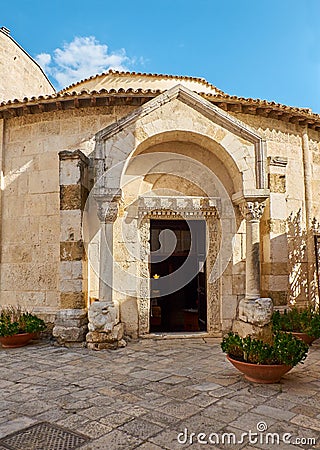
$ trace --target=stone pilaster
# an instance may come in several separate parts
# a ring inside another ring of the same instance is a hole
[[[89,160],[80,150],[75,151],[63,151],[59,153],[60,161],[60,310],[57,314],[53,334],[59,344],[68,346],[77,345],[84,345],[87,328],[87,282],[85,256],[81,230],[83,212],[89,189],[88,172]]]
[[[88,314],[89,323],[88,325],[89,331],[86,338],[88,348],[98,350],[112,348],[117,348],[126,344],[123,339],[124,327],[120,321],[119,304],[113,300],[113,231],[114,223],[118,215],[118,206],[121,199],[121,191],[115,190],[104,191],[100,186],[94,194],[97,205],[97,212],[100,223],[100,251],[99,294],[99,300],[91,304]]]
[[[113,227],[118,214],[118,204],[121,198],[121,192],[117,191],[111,192],[110,190],[106,193],[96,193],[94,197],[97,203],[98,209],[97,211],[100,222],[100,257],[99,290],[99,300],[105,302],[112,307],[113,305],[112,293],[113,271]]]
[[[3,216],[2,209],[2,191],[4,187],[3,184],[4,179],[3,176],[3,165],[4,143],[4,126],[5,122],[4,119],[0,119],[0,250],[2,247],[2,214]],[[0,253],[0,278],[1,276],[1,254],[1,250]],[[1,291],[0,293],[0,299],[1,297]]]
[[[261,228],[263,255],[261,267],[261,292],[263,296],[272,298],[275,306],[287,304],[289,295],[289,274],[290,270],[288,266],[289,253],[287,231],[287,201],[286,197],[287,187],[287,158],[283,156],[274,156],[268,158],[268,183],[270,191],[269,203],[261,223]]]

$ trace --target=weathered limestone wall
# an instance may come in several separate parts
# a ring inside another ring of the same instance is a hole
[[[42,70],[32,58],[2,29],[0,29],[0,102],[16,98],[21,99],[34,96],[46,95],[54,93],[54,89]]]
[[[94,149],[93,136],[98,130],[115,121],[118,116],[129,112],[130,108],[105,107],[85,110],[75,110],[46,113],[42,115],[30,115],[5,120],[4,129],[3,162],[2,219],[0,304],[20,304],[41,312],[51,320],[59,306],[60,293],[59,278],[60,256],[60,219],[59,160],[58,153],[62,150],[74,150],[79,149],[88,156]]]
[[[132,111],[135,107],[121,106],[70,110],[11,118],[3,121],[3,159],[0,148],[0,170],[3,174],[0,209],[2,232],[0,236],[1,251],[0,282],[0,304],[19,303],[47,315],[51,319],[60,307],[60,221],[59,152],[63,150],[80,150],[89,157],[94,149],[93,136],[100,130]],[[238,114],[237,118],[257,130],[266,140],[268,181],[271,194],[261,222],[262,240],[262,295],[273,299],[276,304],[285,304],[290,298],[304,303],[308,294],[308,282],[305,189],[303,181],[305,170],[303,162],[302,129],[296,125],[258,116]],[[157,141],[152,142],[152,132],[164,117],[159,111],[134,131],[137,141],[149,132],[148,143],[157,151],[176,151],[192,156],[200,152],[199,160],[211,166],[231,195],[239,184],[230,162],[220,150],[219,144],[227,149],[233,146],[234,156],[237,144],[221,126],[214,126],[206,117],[200,124],[199,114],[184,105],[179,110],[175,101],[165,107],[166,115],[171,118],[170,127],[185,119],[191,131],[195,122],[218,143],[210,149],[206,148],[207,140],[203,139],[200,146],[188,141],[180,142],[181,130],[171,137],[176,139],[180,144],[165,142],[160,149]],[[221,283],[222,302],[221,313],[227,328],[234,317],[239,299],[244,294],[245,272],[245,222],[239,217],[233,260],[228,266]],[[309,131],[309,146],[312,158],[312,213],[320,222],[320,140],[317,132]],[[251,146],[243,142],[244,153],[239,156],[248,186],[253,185],[253,158]],[[137,306],[132,298],[127,298],[126,320],[136,324],[138,320]],[[168,178],[158,180],[158,187],[168,186]],[[117,162],[117,154],[113,154],[108,163]],[[91,295],[97,294],[97,286],[91,286]],[[65,296],[64,305],[68,304],[69,296]],[[122,250],[120,245],[115,253],[121,254]],[[173,188],[179,184],[171,179]],[[0,147],[1,143],[1,126],[0,122]]]
[[[304,160],[305,156],[304,152],[308,151],[303,143],[304,128],[295,124],[258,116],[237,114],[239,119],[255,128],[267,140],[268,176],[268,182],[270,190],[270,201],[262,219],[261,227],[263,252],[262,257],[262,296],[271,297],[276,305],[283,305],[293,300],[303,305],[308,299],[312,299],[317,295],[315,285],[315,255],[313,238],[310,234],[310,229],[307,225],[307,215],[305,175],[306,168]],[[311,217],[320,220],[320,205],[319,201],[320,183],[320,153],[319,134],[313,130],[308,130],[307,142],[311,158],[312,194]]]

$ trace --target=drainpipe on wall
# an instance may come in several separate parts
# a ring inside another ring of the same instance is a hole
[[[303,128],[302,135],[302,142],[303,164],[304,176],[305,214],[306,223],[307,239],[306,245],[307,247],[307,269],[308,291],[308,299],[306,300],[312,301],[311,295],[313,286],[315,281],[314,277],[315,273],[315,262],[314,245],[312,227],[312,167],[311,156],[309,146],[309,141],[308,130],[307,126]]]
[[[2,215],[3,217],[2,208],[2,192],[4,188],[4,176],[3,172],[4,168],[4,129],[5,121],[4,119],[0,119],[0,281],[1,279],[1,271],[2,257],[1,253],[2,243]],[[0,299],[1,297],[1,288],[0,290]],[[1,280],[0,283],[1,285]]]

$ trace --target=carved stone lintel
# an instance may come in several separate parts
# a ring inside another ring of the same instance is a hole
[[[246,220],[253,221],[260,221],[261,218],[263,214],[265,207],[265,202],[251,201],[244,201],[239,204],[239,208],[242,215]]]
[[[138,216],[151,216],[156,215],[176,216],[180,215],[189,217],[204,216],[217,216],[219,205],[220,207],[219,199],[215,198],[197,197],[191,197],[182,196],[184,197],[164,196],[145,196],[139,197],[138,206]]]

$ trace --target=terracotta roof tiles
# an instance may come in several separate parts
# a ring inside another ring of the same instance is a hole
[[[104,77],[108,75],[113,74],[123,76],[136,76],[151,77],[159,79],[175,79],[182,80],[195,81],[203,84],[215,90],[220,93],[224,92],[210,83],[204,78],[200,77],[195,77],[179,75],[161,74],[149,73],[129,71],[119,71],[111,69],[106,72],[99,74],[94,75],[77,82],[73,83],[70,85],[64,88],[59,92],[63,92],[71,90],[70,89],[88,81]]]
[[[38,97],[24,98],[22,100],[16,99],[5,101],[0,104],[0,117],[12,117],[30,113],[30,114],[46,112],[46,107],[52,111],[52,103],[58,109],[57,104],[66,105],[59,109],[65,109],[81,107],[87,107],[90,99],[100,99],[104,101],[104,105],[119,101],[122,98],[126,98],[130,101],[135,101],[135,106],[139,100],[142,104],[148,100],[164,92],[159,89],[136,89],[132,88],[108,89],[104,88],[98,91],[94,90],[91,91],[84,89],[79,92],[74,91],[70,92],[61,91],[50,95],[42,95]],[[274,117],[273,115],[280,120],[290,121],[306,125],[312,128],[320,129],[320,115],[313,113],[310,108],[301,108],[284,105],[273,101],[239,97],[221,92],[216,94],[206,93],[201,93],[200,95],[216,105],[228,111],[259,114],[266,116]]]

